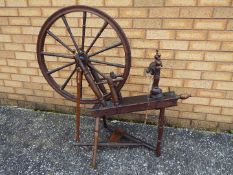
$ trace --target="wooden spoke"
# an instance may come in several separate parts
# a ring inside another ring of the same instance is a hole
[[[52,37],[58,42],[71,52],[73,53],[75,51],[72,49],[67,45],[59,38],[51,32],[52,31],[47,30],[47,33]]]
[[[70,54],[56,53],[45,52],[41,52],[42,55],[51,56],[61,57],[65,58],[69,58],[74,59],[75,57],[75,56]]]
[[[77,51],[78,49],[78,44],[76,42],[72,32],[68,23],[65,16],[62,16],[62,19],[70,36],[76,49]]]
[[[101,76],[104,78],[108,78],[106,76],[97,69],[96,70],[95,66],[89,63],[88,62],[88,66]]]
[[[96,84],[100,82],[101,82],[101,78],[99,76],[97,72],[96,74],[96,71],[90,68],[90,71],[96,83]],[[101,84],[98,84],[99,89],[100,89],[103,94],[107,94],[107,91],[103,84],[99,83]]]
[[[112,49],[121,45],[122,45],[122,44],[121,40],[120,42],[117,42],[117,43],[105,48],[98,51],[89,55],[88,54],[88,58],[92,57],[98,54],[106,51]]]
[[[112,66],[123,68],[125,68],[125,66],[121,64],[113,63],[108,62],[104,61],[96,60],[90,59],[91,62],[103,64],[107,65]]]
[[[61,87],[61,90],[64,90],[70,80],[76,71],[76,67],[72,72],[68,78]]]
[[[81,48],[84,52],[85,35],[86,27],[86,12],[87,11],[83,12],[83,20],[82,33],[82,44]]]
[[[70,63],[69,63],[55,69],[48,71],[47,74],[49,74],[49,75],[60,70],[70,66],[76,63],[75,61]]]
[[[96,41],[102,33],[107,26],[109,24],[105,21],[99,32],[98,32],[96,36],[88,48],[86,52],[86,54],[87,54],[95,43]]]

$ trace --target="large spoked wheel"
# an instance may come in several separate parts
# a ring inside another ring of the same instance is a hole
[[[37,46],[37,55],[39,66],[43,75],[51,87],[62,96],[69,100],[76,101],[77,96],[76,79],[76,71],[79,66],[77,59],[81,59],[83,64],[90,73],[92,78],[105,98],[111,95],[110,94],[107,84],[104,84],[104,75],[114,74],[114,76],[121,77],[121,80],[115,83],[117,92],[119,92],[127,79],[130,70],[131,62],[131,56],[129,43],[121,27],[109,16],[105,13],[97,9],[86,6],[71,6],[60,9],[48,18],[42,27],[38,37]],[[81,94],[81,103],[94,103],[98,102],[97,98],[91,91],[87,81],[83,79]]]

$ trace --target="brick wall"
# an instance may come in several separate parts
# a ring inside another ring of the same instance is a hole
[[[150,83],[150,78],[144,75],[144,70],[152,60],[155,53],[155,48],[159,49],[162,55],[164,67],[161,78],[160,85],[165,90],[169,87],[178,93],[191,93],[193,97],[180,103],[178,107],[172,108],[167,111],[168,122],[172,124],[178,124],[179,126],[229,129],[233,127],[233,0],[113,0],[27,0],[0,0],[0,96],[2,104],[11,104],[26,107],[41,108],[54,110],[70,110],[74,111],[74,103],[64,99],[48,86],[41,74],[38,66],[35,53],[37,36],[41,26],[48,16],[60,8],[65,6],[79,4],[84,4],[96,7],[104,11],[117,20],[124,30],[130,42],[132,54],[132,65],[131,72],[123,91],[123,95],[130,96],[148,92],[148,87]]]

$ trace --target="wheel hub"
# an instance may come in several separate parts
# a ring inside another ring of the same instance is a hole
[[[80,50],[77,50],[79,51],[75,54],[75,58],[77,61],[80,60],[85,64],[87,64],[89,61],[89,59],[87,55],[84,51]]]

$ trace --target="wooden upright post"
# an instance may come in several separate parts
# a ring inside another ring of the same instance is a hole
[[[160,111],[159,117],[158,128],[158,136],[157,141],[156,154],[158,158],[161,154],[161,145],[163,134],[165,119],[165,115],[164,117],[165,112],[165,108],[161,108]]]
[[[80,139],[80,114],[81,110],[80,106],[80,102],[82,94],[82,75],[83,73],[81,69],[80,68],[79,66],[77,69],[76,83],[77,81],[77,93],[76,108],[76,141],[78,141],[79,143]]]
[[[96,164],[97,150],[98,145],[99,133],[100,125],[99,127],[100,123],[100,117],[97,117],[96,119],[95,128],[94,135],[93,150],[93,154],[92,167],[95,168],[96,168]]]

